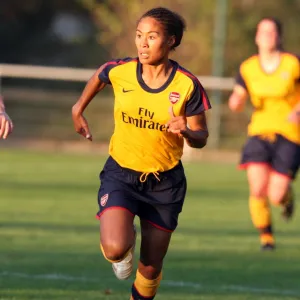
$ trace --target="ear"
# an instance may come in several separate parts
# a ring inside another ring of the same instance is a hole
[[[277,39],[277,46],[276,44],[277,48],[278,49],[280,49],[278,50],[282,49],[282,37],[278,36]]]
[[[255,44],[257,47],[258,45],[258,37],[256,32],[255,36],[255,40],[254,38]]]
[[[175,36],[170,36],[167,43],[170,48],[172,48],[175,43]]]

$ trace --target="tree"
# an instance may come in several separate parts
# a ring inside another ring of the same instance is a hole
[[[204,74],[207,73],[210,67],[210,62],[206,58],[210,56],[211,35],[206,33],[212,31],[212,14],[213,4],[211,0],[200,1],[188,0],[167,0],[163,1],[157,0],[110,0],[106,1],[88,0],[79,0],[91,13],[98,29],[97,38],[98,42],[108,46],[112,57],[136,56],[136,52],[134,42],[134,38],[136,22],[143,13],[149,9],[158,6],[162,6],[167,7],[179,13],[186,18],[188,30],[185,34],[182,45],[178,48],[174,54],[174,59],[180,58],[180,62],[188,68],[195,72]]]

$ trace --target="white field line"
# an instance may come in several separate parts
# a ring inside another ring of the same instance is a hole
[[[214,286],[210,285],[208,286],[198,283],[192,282],[180,281],[162,280],[161,285],[165,286],[181,288],[192,288],[196,290],[207,290],[207,289],[218,292],[223,291],[241,292],[245,293],[256,294],[268,294],[282,296],[300,296],[300,291],[292,290],[273,289],[252,287],[248,286],[232,285],[228,285]],[[95,279],[86,277],[75,277],[66,275],[58,274],[37,274],[37,275],[15,272],[0,272],[0,277],[17,277],[30,279],[51,280],[57,280],[73,282],[99,282],[99,279]],[[113,278],[105,278],[108,280],[117,280]]]

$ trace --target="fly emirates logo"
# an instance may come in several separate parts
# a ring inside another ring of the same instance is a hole
[[[136,118],[128,115],[127,113],[123,112],[121,113],[122,117],[122,121],[127,124],[129,124],[139,128],[145,128],[153,130],[164,131],[166,131],[166,125],[164,124],[160,124],[159,122],[155,122],[152,120],[154,116],[154,112],[152,112],[145,108],[140,107],[139,109],[138,107],[138,117]]]

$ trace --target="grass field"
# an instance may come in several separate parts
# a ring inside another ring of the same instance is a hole
[[[99,251],[98,221],[94,217],[97,210],[96,197],[99,183],[98,174],[104,163],[103,159],[95,156],[51,154],[1,150],[0,158],[0,299],[20,300],[31,299],[41,299],[128,300],[131,280],[123,282],[117,281],[112,273],[110,264],[105,261]],[[261,253],[259,248],[257,235],[252,228],[248,215],[247,192],[245,173],[237,171],[233,164],[194,163],[185,165],[189,184],[187,199],[180,219],[179,226],[173,237],[169,252],[165,261],[164,278],[156,299],[179,300],[220,300],[276,300],[282,299],[289,300],[300,299],[300,218],[297,214],[291,223],[284,223],[280,218],[278,209],[273,210],[278,248],[274,253]],[[295,184],[298,196],[300,196],[300,183]]]

